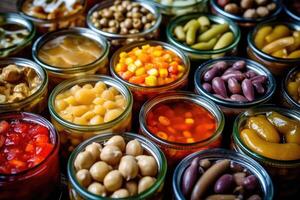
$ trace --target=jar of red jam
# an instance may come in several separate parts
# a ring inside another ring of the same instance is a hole
[[[53,126],[49,121],[39,115],[24,112],[12,113],[2,114],[0,117],[0,200],[27,199],[47,199],[57,192],[60,181],[59,158],[58,160],[59,140],[58,135]]]
[[[221,136],[224,126],[224,115],[218,106],[206,98],[187,92],[168,92],[166,93],[160,94],[146,102],[142,107],[139,115],[140,131],[143,134],[159,146],[164,152],[167,158],[169,165],[173,165],[189,154],[203,149],[207,149],[219,147],[221,144]]]

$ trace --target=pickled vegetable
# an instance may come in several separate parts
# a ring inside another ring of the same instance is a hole
[[[289,95],[293,98],[296,103],[300,104],[300,72],[296,72],[298,73],[294,74],[290,77],[289,78],[288,82],[286,86],[286,89]]]

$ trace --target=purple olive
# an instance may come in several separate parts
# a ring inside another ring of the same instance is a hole
[[[249,78],[249,79],[254,77],[258,75],[257,74],[256,72],[252,70],[248,70],[245,74],[246,77]]]
[[[246,66],[246,62],[242,60],[238,61],[237,60],[234,64],[233,62],[232,68],[238,70],[243,70]]]
[[[212,81],[212,88],[215,93],[222,96],[222,97],[227,98],[228,96],[227,97],[227,92],[224,80],[223,80],[219,77],[215,77]]]
[[[239,164],[235,162],[231,161],[230,164],[230,169],[234,172],[242,172],[244,169],[244,167]]]
[[[229,91],[233,94],[240,94],[242,90],[241,91],[241,87],[237,80],[234,78],[229,78],[227,82],[228,87]]]
[[[250,79],[252,83],[254,83],[258,82],[262,84],[264,84],[266,82],[267,78],[266,76],[262,75],[258,75],[254,77],[253,77]]]
[[[247,176],[244,180],[243,184],[244,188],[251,191],[257,188],[258,184],[258,180],[257,180],[256,176],[252,175],[248,175],[250,176]]]
[[[210,93],[212,92],[212,88],[211,84],[207,83],[203,83],[202,86],[204,89],[205,90]]]
[[[215,62],[214,67],[216,67],[221,71],[225,71],[227,69],[228,65],[225,61],[220,61],[216,63]]]
[[[247,79],[243,80],[243,81],[241,85],[244,96],[250,101],[253,101],[254,99],[254,89],[252,84],[250,80],[251,79]]]
[[[258,94],[264,94],[265,93],[265,89],[264,88],[260,82],[252,82],[253,86],[254,86],[256,91],[257,91]]]
[[[230,99],[234,101],[241,102],[246,102],[249,100],[242,95],[238,94],[234,94],[230,96]]]
[[[227,81],[229,80],[227,79],[234,78],[239,81],[241,81],[245,79],[245,76],[242,72],[238,71],[234,71],[224,74],[221,76],[222,80]]]
[[[233,181],[233,176],[230,174],[225,174],[221,176],[216,182],[214,188],[214,192],[216,193],[223,194],[229,192],[232,188],[234,182]]]
[[[226,70],[225,71],[223,74],[223,75],[231,72],[236,71],[234,68],[231,67]]]
[[[204,73],[203,79],[205,82],[209,82],[219,74],[219,69],[216,67],[211,67],[209,70]]]
[[[197,157],[192,161],[190,165],[185,171],[183,175],[181,186],[183,194],[186,196],[192,192],[193,187],[196,182],[198,178],[199,174],[198,168],[199,158]]]
[[[259,195],[255,194],[253,195],[252,195],[246,200],[262,200],[262,199]]]
[[[236,172],[238,173],[234,173],[233,176],[234,181],[236,185],[241,186],[242,186],[246,176],[246,173],[242,172]]]

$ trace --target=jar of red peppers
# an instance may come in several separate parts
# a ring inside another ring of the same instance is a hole
[[[188,154],[204,149],[219,147],[221,144],[221,136],[224,126],[224,116],[219,107],[209,100],[194,94],[186,92],[166,92],[168,93],[160,94],[146,102],[141,109],[139,117],[140,128],[140,132],[150,139],[160,147],[164,152],[168,160],[168,164],[172,166],[175,164]]]
[[[48,199],[49,197],[57,192],[60,179],[58,152],[59,148],[59,138],[52,124],[44,118],[38,115],[24,112],[12,113],[2,114],[0,117],[0,200],[27,199]]]

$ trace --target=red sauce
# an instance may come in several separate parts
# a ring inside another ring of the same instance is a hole
[[[1,121],[0,124],[0,174],[15,174],[38,165],[40,163],[49,155],[53,148],[53,144],[51,142],[49,130],[45,127],[39,124],[27,121],[19,120],[15,120],[11,121]]]
[[[159,104],[155,106],[151,109],[147,115],[146,120],[148,130],[160,138],[169,141],[179,143],[193,143],[197,142],[202,141],[211,137],[215,132],[217,124],[215,117],[207,110],[201,106],[197,104],[190,101],[167,101]]]

